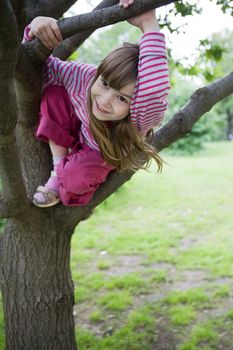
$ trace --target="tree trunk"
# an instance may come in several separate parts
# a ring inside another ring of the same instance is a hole
[[[71,235],[58,230],[53,221],[53,211],[34,211],[32,207],[29,217],[23,219],[19,217],[8,221],[2,239],[2,262],[3,266],[2,275],[2,289],[5,319],[6,335],[6,350],[60,350],[65,349],[73,350],[77,349],[75,338],[73,313],[74,297],[74,289],[71,277],[69,264],[70,260],[70,249]]]

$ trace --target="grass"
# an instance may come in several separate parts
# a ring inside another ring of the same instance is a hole
[[[164,298],[164,300],[167,304],[174,305],[181,304],[198,305],[202,305],[202,303],[208,302],[209,298],[207,294],[203,289],[197,288],[195,289],[189,289],[185,291],[172,291],[169,295]]]
[[[232,218],[233,206],[233,142],[208,143],[205,150],[192,157],[173,157],[163,154],[164,158],[169,164],[160,175],[156,174],[153,167],[150,173],[140,171],[127,183],[97,208],[89,219],[78,226],[72,240],[72,253],[71,266],[75,287],[75,303],[77,334],[79,350],[153,350],[216,350],[221,349],[232,350],[233,328],[233,287],[233,222]]]

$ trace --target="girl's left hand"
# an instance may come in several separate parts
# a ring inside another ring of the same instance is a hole
[[[134,3],[134,0],[120,0],[119,3],[119,5],[123,7],[123,8],[127,8]]]
[[[151,10],[147,12],[131,18],[128,21],[130,24],[141,29],[142,32],[144,33],[152,31],[158,31],[160,30],[159,25],[156,18],[156,12],[155,10]]]

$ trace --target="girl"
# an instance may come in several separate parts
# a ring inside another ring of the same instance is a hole
[[[139,45],[126,44],[110,53],[101,63],[98,68],[90,65],[74,62],[65,62],[51,56],[47,60],[43,70],[44,85],[40,111],[40,119],[36,134],[37,138],[49,143],[53,159],[54,168],[46,184],[38,187],[34,196],[33,203],[39,207],[50,207],[61,201],[65,206],[78,206],[87,204],[92,198],[94,193],[112,170],[139,169],[148,168],[150,159],[155,159],[160,170],[163,162],[154,148],[147,143],[146,139],[152,128],[160,124],[167,108],[167,95],[169,88],[169,81],[165,40],[164,36],[160,31],[154,10],[128,20],[131,24],[141,29],[143,34]],[[24,40],[31,40],[35,36],[39,38],[46,47],[53,49],[63,40],[56,19],[45,17],[36,17],[25,30]],[[131,4],[133,0],[121,0],[120,5],[126,7]]]

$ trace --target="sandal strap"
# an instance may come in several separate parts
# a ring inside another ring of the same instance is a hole
[[[40,187],[37,187],[36,191],[39,192],[43,193],[45,196],[46,197],[50,200],[54,200],[57,199],[58,195],[58,192],[54,190],[50,189],[47,188],[43,186],[38,186]]]
[[[43,186],[38,186],[36,190],[37,191],[44,193],[48,193],[49,191],[49,189]]]

